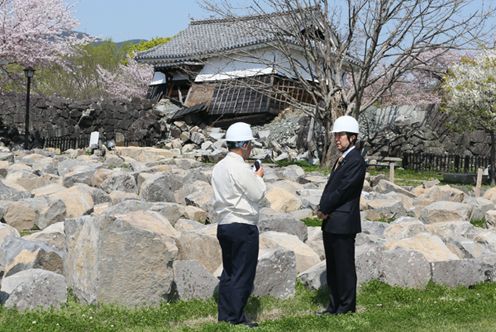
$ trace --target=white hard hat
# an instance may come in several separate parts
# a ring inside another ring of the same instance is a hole
[[[338,118],[337,118],[333,125],[332,131],[331,132],[333,133],[346,132],[359,134],[359,125],[356,119],[350,116],[342,116]]]
[[[254,138],[249,124],[242,122],[237,122],[231,125],[230,125],[226,132],[226,141],[235,142],[241,142],[253,140]]]

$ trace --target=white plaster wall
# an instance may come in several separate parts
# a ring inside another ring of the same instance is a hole
[[[268,74],[273,73],[277,73],[287,77],[294,77],[293,71],[287,60],[281,52],[267,47],[262,49],[255,50],[248,52],[232,54],[221,57],[216,57],[210,58],[195,79],[195,82],[215,81],[222,80]],[[303,64],[307,64],[303,56],[295,51],[293,57]],[[310,80],[310,75],[303,70],[300,71],[306,79]]]

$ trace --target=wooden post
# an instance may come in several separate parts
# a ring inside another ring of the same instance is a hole
[[[477,174],[476,185],[474,192],[475,192],[475,197],[480,197],[481,186],[482,182],[483,170],[482,168],[478,168]]]
[[[390,162],[389,167],[389,178],[390,182],[394,183],[394,176],[395,178],[394,170],[395,164],[394,162]]]

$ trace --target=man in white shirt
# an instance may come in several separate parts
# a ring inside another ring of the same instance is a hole
[[[226,140],[229,151],[225,158],[215,165],[212,175],[212,184],[214,195],[214,210],[217,216],[218,223],[217,236],[222,250],[223,270],[219,284],[218,320],[228,322],[232,324],[242,324],[252,327],[256,327],[257,323],[249,322],[245,316],[244,311],[248,298],[252,292],[258,258],[259,242],[258,220],[259,212],[259,203],[264,197],[266,189],[263,179],[264,171],[262,167],[255,171],[245,162],[251,153],[253,136],[249,124],[238,122],[231,125],[226,132]]]

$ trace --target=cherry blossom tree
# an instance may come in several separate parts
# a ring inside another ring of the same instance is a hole
[[[116,70],[112,71],[107,70],[100,66],[99,65],[97,70],[101,80],[107,93],[112,97],[120,99],[129,99],[135,97],[143,98],[146,94],[149,83],[152,81],[154,70],[152,65],[142,64],[137,63],[133,56],[129,56],[125,64],[120,64]]]
[[[24,66],[51,63],[62,63],[63,56],[73,52],[73,45],[88,42],[85,38],[78,38],[72,31],[79,24],[72,16],[69,6],[65,4],[64,0],[0,0],[0,68],[5,70],[6,65],[14,63]]]
[[[457,64],[451,67],[449,72],[445,79],[444,88],[446,92],[446,112],[452,116],[455,121],[454,126],[462,131],[479,130],[483,130],[490,135],[491,139],[490,159],[491,177],[491,184],[495,185],[496,140],[496,51],[492,50],[488,50],[475,57],[465,57]]]

